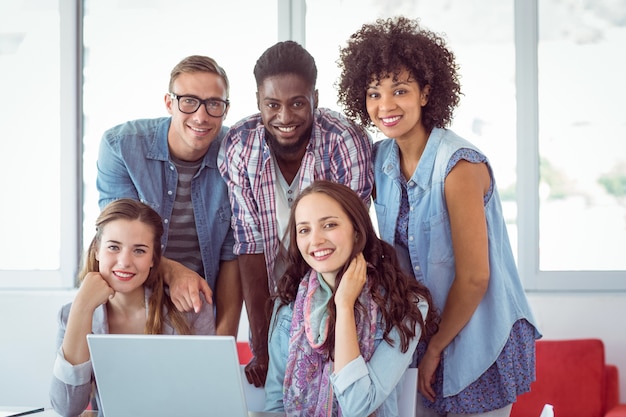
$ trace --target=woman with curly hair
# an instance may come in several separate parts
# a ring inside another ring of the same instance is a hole
[[[398,416],[398,385],[411,361],[418,342],[436,331],[437,315],[430,307],[432,301],[427,289],[400,269],[393,247],[377,237],[366,205],[355,192],[345,185],[320,179],[304,189],[294,201],[288,225],[289,244],[286,253],[287,270],[278,282],[269,341],[269,368],[265,387],[267,411],[285,411],[287,416],[376,416]]]
[[[447,129],[461,93],[455,58],[442,37],[420,26],[419,21],[397,16],[364,25],[352,35],[340,53],[339,100],[348,116],[368,127],[373,126],[389,138],[375,143],[375,188],[374,201],[381,238],[393,245],[403,268],[431,291],[435,308],[442,312],[439,330],[427,343],[420,343],[416,363],[419,368],[418,389],[424,398],[419,415],[436,416],[478,415],[508,416],[517,396],[528,391],[535,376],[535,339],[540,337],[516,268],[492,168],[488,159],[476,146]]]

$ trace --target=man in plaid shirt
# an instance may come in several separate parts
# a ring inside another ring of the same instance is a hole
[[[271,309],[269,299],[276,282],[284,270],[278,255],[288,220],[291,204],[301,190],[317,179],[326,179],[347,185],[357,192],[368,206],[373,185],[373,176],[371,156],[372,141],[366,131],[337,112],[317,107],[318,95],[316,88],[317,69],[313,57],[300,45],[292,41],[278,43],[266,50],[258,60],[254,69],[257,86],[257,102],[260,113],[247,117],[231,127],[222,143],[218,158],[219,169],[227,184],[232,212],[232,224],[235,236],[234,251],[238,256],[244,298],[249,319],[251,342],[254,358],[246,367],[246,377],[257,386],[264,385],[268,364],[267,341]]]

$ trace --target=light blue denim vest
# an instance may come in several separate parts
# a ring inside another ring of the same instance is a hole
[[[488,231],[490,278],[488,289],[483,299],[468,323],[443,352],[445,362],[443,392],[445,397],[457,394],[478,378],[494,363],[506,342],[514,322],[524,318],[537,327],[520,281],[508,236],[501,205],[491,167],[487,161],[492,181],[494,181],[493,194],[485,206]],[[444,186],[447,164],[454,153],[461,148],[469,148],[482,153],[473,145],[449,130],[434,128],[415,172],[407,182],[408,196],[411,209],[409,216],[409,251],[399,250],[398,254],[405,269],[411,269],[414,276],[430,289],[434,303],[439,311],[443,311],[449,290],[455,277],[455,261],[452,247],[449,217],[445,201]],[[401,197],[399,149],[394,139],[386,139],[375,143],[375,158],[374,167],[376,194],[374,201],[381,239],[393,244]]]

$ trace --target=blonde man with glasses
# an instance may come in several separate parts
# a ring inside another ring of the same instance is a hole
[[[174,67],[171,73],[168,91],[163,98],[170,117],[129,121],[105,131],[101,142],[97,165],[97,188],[99,192],[99,205],[101,209],[112,201],[123,198],[130,198],[144,202],[156,210],[162,218],[165,231],[162,239],[163,259],[170,296],[179,311],[199,310],[202,304],[201,297],[214,304],[215,308],[217,334],[237,336],[242,304],[241,286],[236,256],[233,252],[234,238],[230,223],[231,212],[226,186],[217,167],[217,153],[227,129],[223,124],[229,108],[229,82],[225,71],[210,57],[194,55],[185,58]]]

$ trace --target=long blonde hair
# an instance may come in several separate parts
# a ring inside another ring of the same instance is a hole
[[[96,227],[96,232],[85,255],[83,266],[77,277],[81,283],[88,272],[99,272],[99,263],[95,256],[99,249],[104,228],[111,222],[117,220],[137,220],[150,227],[153,232],[153,265],[144,284],[148,288],[153,291],[148,304],[148,315],[144,330],[144,334],[158,334],[162,333],[165,319],[175,329],[178,334],[191,334],[191,329],[184,315],[177,310],[170,298],[165,292],[165,286],[161,264],[161,238],[164,232],[161,216],[146,204],[130,199],[120,199],[110,203],[102,210],[95,223]],[[169,313],[167,319],[164,314],[164,306]]]

